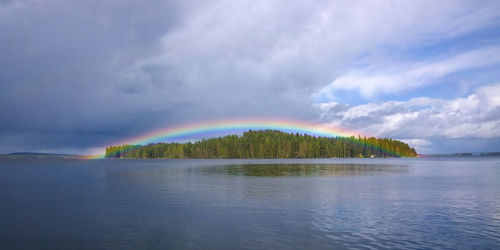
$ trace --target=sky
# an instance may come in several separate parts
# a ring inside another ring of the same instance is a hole
[[[379,137],[388,137],[405,141],[422,153],[439,153],[500,151],[500,1],[311,1],[237,0],[223,1],[31,0],[0,0],[0,153],[20,152],[89,153],[118,141],[169,126],[211,120],[254,117],[291,119],[329,125]]]

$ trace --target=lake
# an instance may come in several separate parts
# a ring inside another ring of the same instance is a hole
[[[198,248],[208,249],[263,248],[273,249],[294,248],[320,249],[329,248],[363,248],[500,249],[500,158],[465,158],[363,159],[239,160],[0,160],[0,243],[3,249],[138,249],[148,248],[175,249]]]

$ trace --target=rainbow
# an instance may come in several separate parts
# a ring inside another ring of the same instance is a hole
[[[279,119],[234,119],[230,120],[221,120],[205,122],[201,122],[168,127],[147,133],[135,137],[127,138],[112,145],[146,145],[146,144],[191,138],[198,136],[207,135],[235,133],[240,133],[247,130],[262,130],[266,129],[279,130],[283,132],[294,133],[301,133],[319,136],[330,137],[336,137],[367,136],[361,133],[349,130],[342,129],[325,124],[316,124],[303,121]],[[104,153],[99,153],[88,158],[104,158]],[[367,145],[372,147],[379,148],[377,145]],[[388,153],[394,154],[392,151]]]

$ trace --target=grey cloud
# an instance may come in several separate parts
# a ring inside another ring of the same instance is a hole
[[[11,144],[14,148],[16,143],[27,147],[31,144],[38,144],[37,140],[50,144],[61,146],[57,141],[65,137],[66,147],[104,143],[94,135],[93,140],[83,140],[77,133],[84,130],[97,135],[103,131],[108,134],[124,134],[135,130],[123,124],[133,124],[144,115],[143,99],[133,98],[119,93],[110,88],[116,81],[115,72],[128,65],[139,56],[154,53],[160,43],[161,36],[181,21],[178,12],[184,7],[175,2],[151,1],[146,5],[135,1],[122,1],[118,4],[100,1],[14,1],[0,7],[0,45],[0,98],[0,112],[2,119],[0,130],[5,137],[9,134],[14,135],[47,133],[52,135],[52,140],[43,140],[34,137]],[[153,117],[148,120],[154,120],[155,112],[146,112]]]
[[[391,4],[349,1],[323,2],[299,1],[292,4],[287,1],[106,1],[26,0],[1,2],[0,7],[0,83],[0,135],[7,140],[0,141],[0,152],[22,149],[37,150],[54,150],[58,148],[69,151],[102,146],[143,132],[173,124],[228,117],[280,117],[319,121],[321,112],[314,108],[312,95],[344,73],[356,63],[360,55],[370,54],[380,46],[424,42],[431,43],[441,38],[455,36],[485,26],[496,14],[484,5],[472,6],[468,2],[443,1],[438,4],[433,1]],[[352,117],[351,124],[380,123],[380,118],[373,116]],[[372,111],[382,117],[387,113],[406,112],[400,105],[387,105],[385,110]],[[421,22],[435,16],[439,25]],[[346,104],[338,104],[339,111],[352,109]]]

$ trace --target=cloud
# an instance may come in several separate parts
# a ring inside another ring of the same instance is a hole
[[[397,139],[406,143],[412,147],[416,149],[416,151],[420,154],[433,152],[432,147],[431,147],[433,143],[429,140],[421,139]]]
[[[485,139],[498,139],[500,132],[500,84],[480,87],[473,93],[465,97],[447,100],[423,97],[411,99],[403,102],[389,101],[365,104],[355,106],[343,105],[332,102],[317,105],[323,120],[332,125],[356,129],[368,134],[385,137],[399,138],[419,147],[428,147],[433,139],[439,138],[444,139],[462,139],[466,138]]]
[[[133,66],[122,72],[137,86],[165,85],[164,89],[153,89],[162,93],[172,102],[179,98],[196,106],[209,109],[199,113],[226,116],[230,114],[251,115],[255,114],[293,116],[304,119],[314,119],[314,114],[308,115],[312,110],[305,113],[297,111],[311,106],[311,95],[340,75],[339,79],[353,67],[359,54],[370,52],[380,46],[397,46],[401,44],[433,43],[441,39],[457,36],[486,25],[499,14],[483,6],[471,6],[464,2],[446,2],[437,6],[430,2],[403,4],[366,3],[341,1],[334,4],[302,2],[292,6],[279,1],[263,1],[241,2],[222,1],[191,10],[188,18],[181,26],[161,37],[161,49],[158,54],[138,59]],[[446,60],[439,65],[430,65],[407,73],[411,76],[443,74],[434,67],[439,66],[446,72]],[[408,76],[404,75],[393,80],[388,88],[405,86],[398,81]],[[121,81],[119,89],[130,92],[138,90]],[[454,60],[465,63],[469,56],[465,53]],[[422,21],[431,19],[441,25]],[[384,89],[374,85],[369,90]],[[358,86],[368,84],[360,81]],[[486,54],[492,51],[482,51]]]
[[[479,68],[485,66],[500,63],[500,47],[490,47],[469,51],[435,62],[402,63],[380,64],[370,65],[365,68],[357,69],[340,76],[327,86],[321,89],[317,95],[324,96],[331,100],[335,100],[335,92],[338,90],[357,90],[363,97],[368,98],[377,95],[407,91],[429,84],[433,84],[435,80],[450,74],[461,71]]]
[[[415,47],[424,44],[438,44],[443,40],[456,38],[478,30],[498,26],[498,2],[472,3],[465,1],[416,1],[412,2],[358,1],[297,1],[291,4],[287,1],[151,1],[146,3],[134,1],[61,1],[28,0],[3,2],[0,6],[0,115],[0,136],[10,140],[0,142],[0,150],[5,153],[15,149],[46,150],[61,148],[78,151],[104,145],[160,127],[209,119],[253,116],[290,118],[320,121],[322,113],[314,107],[312,95],[335,80],[359,70],[360,58],[369,59],[360,63],[369,65],[380,54],[385,55],[389,48]],[[405,108],[387,103],[384,110],[369,111],[393,115],[393,127],[409,117],[396,118],[396,110]],[[363,115],[360,107],[358,117],[348,118],[353,121],[367,119],[376,124],[381,122],[379,117]],[[340,110],[352,107],[348,102],[334,106]]]

